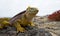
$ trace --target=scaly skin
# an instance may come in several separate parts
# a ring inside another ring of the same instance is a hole
[[[5,24],[6,25],[11,24],[9,25],[14,25],[12,26],[16,27],[17,31],[20,32],[24,32],[25,30],[24,26],[25,27],[26,26],[35,26],[34,23],[33,25],[31,21],[34,16],[38,13],[38,9],[31,7],[29,7],[26,9],[27,10],[22,13],[17,14],[17,15],[12,18],[11,19],[9,22],[5,22],[9,24]],[[1,27],[1,26],[0,25],[0,27]],[[2,27],[3,27],[3,26],[2,25]],[[23,26],[23,27],[22,27],[22,26]]]

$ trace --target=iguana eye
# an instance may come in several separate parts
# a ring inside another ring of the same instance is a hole
[[[34,12],[34,8],[32,8],[31,7],[30,12]]]
[[[34,8],[31,8],[31,10],[34,10]]]

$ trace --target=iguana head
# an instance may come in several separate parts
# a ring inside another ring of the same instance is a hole
[[[34,7],[28,7],[26,10],[26,12],[28,16],[32,16],[32,17],[36,15],[38,13],[38,9]]]

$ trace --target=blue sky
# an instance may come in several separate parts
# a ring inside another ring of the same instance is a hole
[[[60,0],[0,0],[0,17],[12,17],[18,13],[24,10],[29,6],[38,8],[39,9],[39,13],[36,15],[41,16],[42,16],[53,13],[54,11],[59,10],[60,10]]]

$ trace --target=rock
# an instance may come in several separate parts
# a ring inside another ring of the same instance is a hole
[[[5,34],[1,33],[0,36],[9,36],[9,34],[3,33]]]
[[[0,36],[16,36],[17,35],[16,28],[8,26],[6,26],[8,27],[1,30],[0,31]]]
[[[10,35],[8,36],[17,36],[17,32],[15,31],[9,31],[6,33]]]
[[[16,31],[13,27],[13,30],[12,27],[9,27],[9,31],[8,29],[0,30],[4,32],[0,32],[0,36],[52,36],[48,31],[44,31],[46,30],[42,28],[40,29],[33,27],[33,29],[27,30],[27,31],[23,33],[18,33],[18,35]]]
[[[23,33],[19,33],[18,36],[52,36],[49,32],[44,30],[43,28],[39,29],[34,28],[34,29],[27,31]]]

